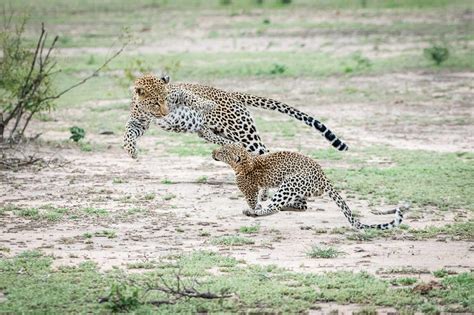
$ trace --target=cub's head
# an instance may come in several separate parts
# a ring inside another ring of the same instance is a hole
[[[168,92],[168,84],[170,79],[169,76],[164,76],[159,78],[151,74],[147,74],[140,77],[135,81],[133,89],[133,100],[137,103],[138,107],[150,113],[157,118],[165,116],[170,112],[166,103],[166,99]]]
[[[246,151],[246,150],[242,145],[238,143],[228,144],[214,150],[212,154],[213,159],[217,161],[221,161],[226,163],[232,167],[237,173],[251,171],[253,164],[253,158],[250,153]]]

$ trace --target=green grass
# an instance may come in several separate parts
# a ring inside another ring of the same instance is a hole
[[[344,252],[339,251],[332,247],[328,247],[312,246],[306,253],[307,256],[311,258],[322,258],[324,259],[335,258],[339,256],[344,254]]]
[[[94,234],[95,237],[105,237],[110,239],[118,237],[117,236],[116,231],[110,230],[104,230],[96,232]]]
[[[250,245],[255,243],[255,241],[254,240],[236,235],[227,235],[229,236],[224,236],[216,237],[211,240],[211,243],[215,245],[233,246],[237,246]]]
[[[66,215],[71,211],[68,208],[58,207],[48,204],[39,206],[34,208],[17,206],[10,204],[0,208],[0,214],[8,212],[12,212],[16,215],[29,219],[34,220],[59,221]]]
[[[466,208],[474,211],[474,179],[471,175],[474,171],[474,153],[442,153],[414,150],[401,150],[384,147],[373,147],[358,153],[356,164],[360,165],[349,169],[330,169],[325,171],[338,188],[347,191],[355,192],[357,196],[369,200],[374,204],[384,200],[388,203],[396,204],[402,201],[408,201],[419,207],[428,206],[435,206],[441,209]],[[382,166],[358,162],[371,160],[375,157],[387,159],[394,165]]]
[[[167,146],[166,151],[169,154],[178,156],[182,157],[193,156],[199,156],[210,157],[213,149],[217,147],[217,146],[206,142],[202,139],[193,134],[167,133],[165,136],[167,143],[174,143],[175,145],[171,146]]]
[[[101,208],[89,207],[85,207],[87,208],[82,208],[81,211],[85,214],[89,216],[98,216],[96,217],[108,216],[109,214],[109,212],[105,209]]]
[[[165,179],[161,180],[161,183],[163,184],[170,185],[168,184],[172,184],[175,183],[171,180],[167,178],[163,178]]]
[[[313,158],[317,160],[341,160],[344,153],[341,152],[333,149],[334,148],[329,148],[325,149],[321,149],[316,151],[312,151],[309,155]]]
[[[148,263],[131,263],[128,268],[149,269],[140,273],[128,273],[122,270],[99,271],[94,263],[88,261],[76,266],[66,266],[52,267],[53,259],[38,252],[25,252],[12,258],[0,259],[0,290],[6,295],[0,306],[0,312],[5,313],[107,313],[115,307],[129,312],[170,314],[183,313],[249,312],[286,313],[306,313],[320,303],[359,304],[364,307],[394,307],[398,310],[422,311],[431,306],[443,311],[474,312],[472,294],[474,287],[474,273],[464,273],[453,276],[447,276],[441,280],[441,287],[434,289],[424,296],[408,287],[392,287],[389,280],[383,280],[366,273],[339,272],[323,273],[297,273],[271,266],[248,265],[233,258],[210,252],[197,251],[184,255],[179,255],[163,261]],[[194,285],[199,291],[216,293],[225,292],[231,294],[230,298],[211,300],[193,298],[176,300],[176,304],[164,304],[158,307],[151,305],[150,301],[171,299],[165,294],[156,292],[145,293],[145,287],[163,285],[160,275],[170,286],[175,286],[178,271],[185,284],[193,283],[192,278],[199,281]],[[103,303],[97,301],[108,296],[110,301]],[[402,283],[413,282],[401,279]]]
[[[208,180],[208,176],[202,175],[203,176],[199,176],[196,180],[195,182],[198,183],[206,183]]]
[[[449,274],[447,270],[445,269],[440,269],[435,271],[434,270],[433,275],[438,278],[443,278],[447,276]]]
[[[175,195],[171,193],[168,193],[164,195],[163,194],[162,199],[166,201],[176,198],[176,195]]]
[[[435,238],[439,236],[444,236],[452,240],[461,240],[474,241],[474,221],[471,220],[467,222],[453,223],[438,227],[433,226],[429,226],[425,228],[416,229],[410,228],[406,225],[402,225],[403,229],[383,230],[378,230],[372,229],[346,233],[346,238],[350,240],[361,241],[365,242],[381,238],[396,238],[401,239],[405,238],[409,239],[420,240]]]
[[[146,200],[154,200],[156,198],[156,194],[152,192],[151,193],[147,193],[142,197]]]
[[[206,53],[196,52],[169,54],[155,54],[143,55],[144,62],[154,69],[158,69],[162,66],[179,60],[181,66],[174,73],[172,80],[184,80],[210,78],[235,78],[252,76],[257,77],[279,76],[302,77],[324,77],[333,75],[360,74],[377,74],[389,72],[399,72],[423,69],[433,71],[439,71],[443,69],[464,70],[474,70],[474,62],[467,51],[453,48],[449,59],[440,66],[433,65],[431,61],[424,57],[422,51],[418,54],[404,54],[392,57],[370,59],[371,67],[359,67],[354,54],[335,57],[329,54],[323,53],[295,52],[250,52]],[[94,69],[98,66],[87,64],[87,58],[79,56],[59,60],[66,73],[71,73]],[[120,91],[120,96],[127,92],[125,88],[117,88],[111,78],[106,75],[102,78],[94,79],[90,86],[84,86],[76,90],[76,93],[90,89],[96,85],[108,85],[105,91]],[[126,56],[121,56],[110,64],[109,70],[120,70],[127,64],[130,57]],[[276,61],[285,66],[287,70],[278,74],[271,73]],[[97,90],[90,95],[70,95],[76,99],[97,99]],[[107,94],[102,93],[99,99],[110,98]]]
[[[127,181],[122,178],[116,177],[114,179],[113,177],[112,183],[115,184],[127,183]]]
[[[241,226],[238,231],[241,233],[250,234],[255,234],[259,232],[260,230],[260,225],[258,224],[254,224],[256,225],[246,226]]]
[[[403,277],[401,278],[396,278],[391,280],[390,282],[392,285],[399,286],[409,286],[414,284],[418,282],[418,279],[410,277]]]

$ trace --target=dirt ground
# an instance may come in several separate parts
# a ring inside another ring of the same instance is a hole
[[[42,152],[69,162],[65,167],[49,168],[36,172],[26,169],[15,172],[2,171],[2,202],[29,207],[51,204],[60,207],[89,207],[106,208],[116,217],[54,223],[34,222],[11,216],[0,217],[5,227],[0,233],[1,245],[10,248],[12,254],[28,249],[40,248],[57,257],[56,264],[75,263],[85,259],[97,261],[101,267],[108,268],[142,260],[157,258],[177,251],[198,249],[213,249],[256,263],[273,264],[298,270],[312,271],[333,270],[366,270],[375,272],[381,269],[407,267],[430,271],[445,268],[457,270],[468,270],[472,268],[472,244],[468,242],[447,242],[440,239],[421,241],[400,240],[361,242],[349,241],[336,234],[315,234],[314,229],[328,229],[347,226],[347,222],[335,204],[328,198],[311,200],[307,212],[284,212],[265,218],[250,218],[240,214],[246,205],[235,184],[232,171],[222,163],[215,162],[209,157],[182,157],[165,155],[163,145],[153,145],[159,137],[142,137],[139,145],[150,150],[136,161],[130,159],[120,148],[121,135],[96,136],[95,141],[107,143],[111,148],[104,152],[81,152],[76,149],[54,149],[42,147]],[[309,111],[324,117],[331,117],[328,124],[345,136],[345,140],[353,146],[370,144],[388,144],[402,148],[420,148],[441,151],[472,151],[472,126],[454,126],[450,128],[412,123],[395,123],[397,114],[431,118],[442,116],[464,117],[472,114],[472,108],[461,103],[446,107],[444,103],[427,105],[398,103],[386,104],[338,104],[328,105],[316,100]],[[208,232],[212,237],[236,233],[240,226],[261,225],[260,233],[251,236],[256,245],[231,248],[211,245],[208,237],[199,236],[202,231]],[[312,244],[335,244],[347,254],[331,260],[311,259],[304,254]],[[311,136],[311,130],[306,130],[294,141],[271,143],[270,147],[290,149],[298,145],[323,149],[326,144],[319,136]],[[272,82],[293,92],[291,99],[304,94],[308,101],[298,100],[302,111],[313,96],[307,90],[311,84],[304,82]],[[361,209],[364,222],[383,222],[388,218],[370,215],[368,202],[352,199],[349,204],[355,209]],[[96,238],[93,244],[85,244],[80,235],[106,229],[118,231],[116,239]],[[455,79],[458,85],[469,84],[470,74],[450,73],[437,80],[444,82],[443,89]],[[120,214],[135,206],[146,208],[146,213],[121,220]],[[420,227],[435,224],[428,215],[421,220],[406,220],[410,227]],[[429,75],[413,74],[410,78],[414,88],[430,80]],[[369,127],[347,126],[346,122],[357,119],[372,121]],[[256,114],[273,119],[279,115],[260,111]],[[155,193],[155,200],[144,200],[138,196]],[[406,130],[417,130],[417,137],[408,137]],[[234,87],[236,82],[221,82],[222,86]],[[201,175],[209,179],[204,183],[195,182]],[[160,198],[169,194],[177,196],[169,201]],[[252,87],[269,84],[265,82],[253,82]],[[357,78],[366,83],[375,78]],[[467,97],[461,89],[457,97]],[[124,179],[122,183],[113,183],[116,178]],[[173,184],[161,183],[169,178]],[[124,196],[131,196],[131,200],[124,200]],[[50,139],[47,131],[43,138]]]
[[[104,270],[142,261],[155,260],[170,254],[199,249],[208,249],[258,264],[273,264],[299,271],[312,272],[345,270],[366,271],[388,277],[393,269],[428,280],[432,271],[444,268],[455,271],[468,271],[474,268],[473,241],[452,241],[442,237],[421,241],[406,239],[379,239],[368,241],[350,241],[342,234],[316,233],[322,229],[349,227],[348,223],[333,201],[327,197],[312,199],[306,212],[283,212],[264,218],[250,218],[241,214],[246,205],[235,184],[232,170],[208,156],[181,157],[167,153],[170,144],[163,141],[163,132],[154,127],[155,132],[140,139],[139,146],[146,149],[137,161],[131,160],[121,148],[122,134],[105,135],[91,134],[89,139],[106,147],[101,151],[83,152],[72,146],[58,148],[52,143],[68,137],[68,131],[58,130],[57,125],[69,126],[68,118],[76,109],[61,109],[51,115],[60,121],[54,122],[34,121],[32,133],[41,132],[42,145],[34,144],[28,149],[67,163],[63,166],[52,165],[39,171],[29,168],[14,171],[0,170],[0,204],[24,207],[39,207],[46,204],[73,209],[78,213],[79,219],[68,216],[58,222],[31,220],[10,213],[0,216],[0,246],[10,250],[0,255],[11,256],[28,249],[39,249],[55,257],[55,264],[75,264],[88,259],[95,261]],[[321,119],[353,148],[384,145],[405,149],[420,149],[441,152],[473,151],[473,72],[459,70],[434,73],[419,71],[348,77],[312,78],[255,78],[215,80],[207,83],[223,88],[248,92],[279,99]],[[306,150],[328,149],[326,141],[303,124],[299,124],[296,137],[287,139],[262,132],[262,138],[271,149]],[[262,44],[243,37],[241,45],[233,46],[223,39],[201,42],[202,47],[190,41],[170,44],[167,49],[207,50],[207,45],[218,51],[224,49],[235,50],[259,48]],[[303,34],[296,28],[271,49],[293,46],[292,41],[309,50],[322,41],[327,42],[326,34],[314,33]],[[213,245],[211,239],[224,235],[236,235],[240,226],[260,225],[259,233],[246,235],[254,241],[254,245],[236,246]],[[433,209],[422,209],[422,218],[408,216],[405,222],[410,227],[420,228],[453,222],[457,212],[443,214],[443,220],[431,214]],[[374,216],[369,210],[391,208],[396,205],[371,206],[361,198],[350,196],[348,204],[361,212],[363,222],[376,223],[391,220],[391,216]],[[305,253],[313,245],[333,245],[346,254],[332,259],[313,259]],[[370,101],[360,101],[337,95],[338,90],[354,86],[362,90],[376,91],[376,97]],[[415,42],[385,42],[381,53],[390,53],[417,47]],[[271,121],[292,120],[279,114],[261,110],[252,110],[255,116]],[[87,207],[105,209],[110,213],[105,216],[90,216],[79,214],[80,210]],[[103,237],[83,238],[84,233],[93,233],[112,229],[117,235],[112,238]],[[88,105],[99,107],[126,100],[94,101]],[[339,34],[336,44],[346,45],[352,35]],[[95,49],[63,49],[64,54],[76,54]],[[158,44],[140,46],[140,51],[153,51]],[[336,95],[319,94],[318,90],[335,90]],[[353,49],[359,51],[370,48],[352,43]],[[323,168],[339,162],[323,161]],[[389,23],[368,16],[376,23]],[[125,124],[128,112],[124,110],[122,116]],[[217,19],[208,23],[223,23]],[[203,175],[208,180],[198,181]],[[319,19],[332,19],[330,15]],[[437,19],[429,15],[425,19]],[[296,20],[302,17],[291,15]]]

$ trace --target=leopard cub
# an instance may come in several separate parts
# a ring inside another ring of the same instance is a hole
[[[395,219],[388,223],[378,224],[363,224],[355,217],[346,203],[327,178],[319,164],[314,160],[300,153],[283,151],[256,156],[249,153],[239,144],[227,144],[214,150],[212,155],[215,160],[225,162],[235,171],[237,185],[244,195],[249,206],[250,210],[244,210],[244,214],[251,216],[261,216],[273,214],[281,210],[298,210],[303,211],[307,209],[307,198],[311,196],[319,196],[326,192],[334,200],[350,223],[355,229],[365,229],[369,228],[382,229],[390,229],[401,224],[403,217],[403,211],[408,209],[408,205],[378,213],[382,214],[396,214]],[[278,188],[268,206],[262,207],[258,202],[259,191],[269,188]]]

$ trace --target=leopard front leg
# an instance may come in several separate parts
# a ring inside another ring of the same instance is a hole
[[[146,119],[137,119],[133,117],[130,117],[126,124],[125,129],[123,147],[133,159],[136,159],[138,155],[137,143],[137,139],[144,134],[147,129],[148,129],[150,124],[150,120]]]
[[[258,203],[258,187],[251,181],[240,176],[237,176],[236,181],[237,181],[237,185],[242,193],[243,193],[247,203],[250,209],[243,210],[243,214],[250,216],[254,216],[256,211],[262,207],[256,203]]]
[[[198,135],[207,141],[216,144],[221,145],[230,144],[234,143],[234,141],[219,135],[213,132],[210,128],[206,127],[202,127],[198,132]]]

